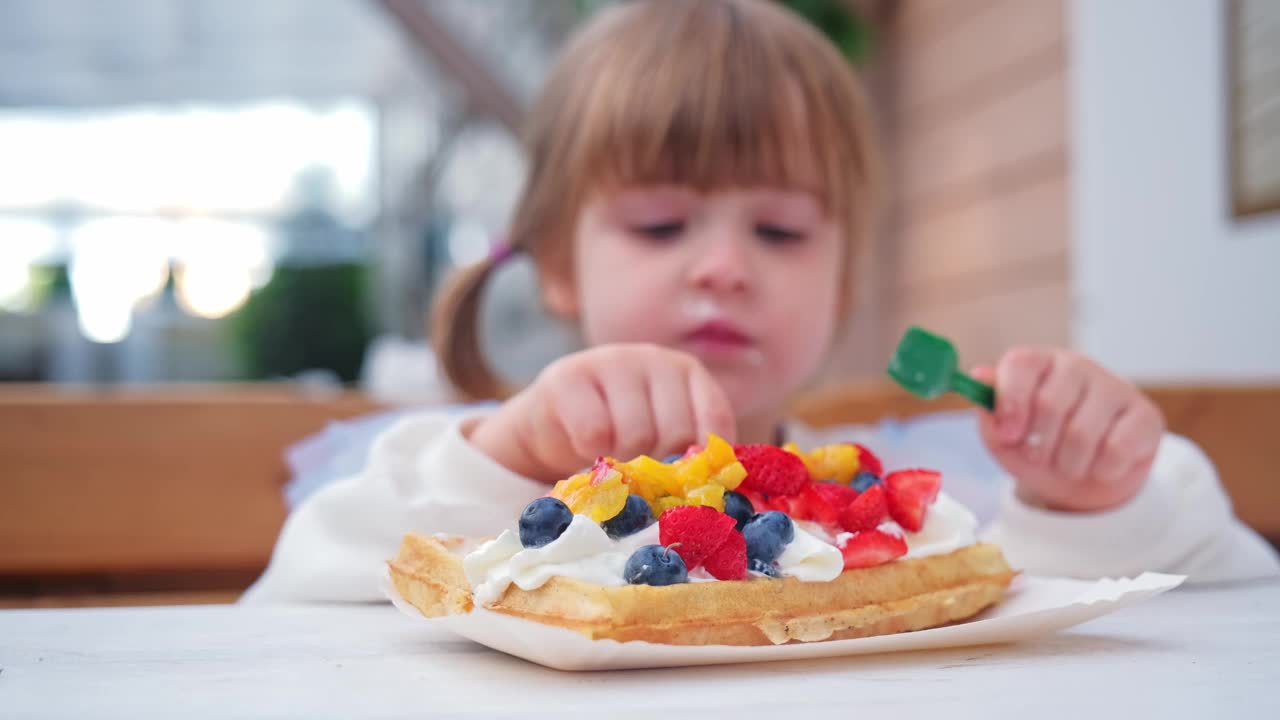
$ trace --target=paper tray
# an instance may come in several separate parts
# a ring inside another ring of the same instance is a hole
[[[1018,576],[1000,603],[964,623],[919,631],[866,638],[772,646],[680,646],[606,640],[590,640],[573,631],[480,609],[467,614],[427,619],[396,593],[388,578],[384,579],[384,592],[399,609],[419,621],[435,623],[479,644],[551,668],[574,671],[650,668],[776,661],[1016,642],[1068,628],[1140,602],[1178,586],[1186,577],[1148,572],[1133,578],[1086,581],[1052,577]]]

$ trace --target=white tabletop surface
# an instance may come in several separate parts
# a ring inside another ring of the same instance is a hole
[[[992,718],[1096,720],[1102,718],[1280,717],[1280,581],[1211,588],[1184,588],[1071,630],[1025,644],[739,666],[573,674],[550,670],[485,649],[386,606],[263,608],[229,606],[0,611],[0,718],[399,717],[542,717],[759,718]]]

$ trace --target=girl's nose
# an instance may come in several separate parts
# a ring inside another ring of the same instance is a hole
[[[692,243],[693,257],[689,264],[688,275],[690,284],[699,289],[719,293],[739,293],[748,290],[752,283],[753,262],[748,244],[741,231],[731,227],[711,225],[703,229],[704,235],[699,242]]]

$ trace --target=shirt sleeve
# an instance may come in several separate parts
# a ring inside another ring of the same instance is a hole
[[[355,602],[383,600],[379,585],[385,562],[395,555],[404,532],[443,533],[480,537],[491,536],[512,525],[525,504],[548,491],[547,485],[511,472],[470,445],[463,432],[483,416],[474,414],[460,418],[442,413],[420,413],[402,419],[375,440],[364,468],[356,474],[330,483],[309,497],[288,516],[264,575],[240,598],[243,603]]]
[[[1237,580],[1280,575],[1280,562],[1271,546],[1236,519],[1212,463],[1197,445],[1182,437],[1170,434],[1163,439],[1152,470],[1140,493],[1123,506],[1101,513],[1061,513],[1034,507],[1021,502],[1008,486],[1004,490],[1000,513],[982,537],[1001,546],[1012,566],[1038,574],[1079,577],[1128,576],[1149,570],[1187,575],[1191,582]]]

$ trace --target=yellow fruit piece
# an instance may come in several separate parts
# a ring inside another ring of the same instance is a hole
[[[668,495],[658,499],[653,505],[655,516],[660,518],[664,512],[672,508],[686,505],[691,503],[684,498],[672,495]]]
[[[725,490],[735,490],[739,487],[746,476],[747,472],[745,468],[740,462],[735,461],[720,470],[711,478],[712,482],[720,486]]]
[[[709,434],[706,448],[699,454],[706,458],[711,471],[717,471],[737,461],[731,445],[720,437],[714,434]]]
[[[647,456],[640,456],[628,462],[616,464],[615,468],[625,476],[631,485],[631,491],[644,499],[651,504],[660,497],[669,494],[668,487],[679,486],[675,468]]]
[[[563,501],[572,493],[588,485],[591,477],[591,472],[584,472],[558,482],[554,486],[550,496]]]
[[[662,498],[657,499],[648,503],[649,508],[655,520],[659,518],[663,510],[660,506]],[[667,498],[671,496],[663,496]]]
[[[692,457],[688,458],[677,464],[675,476],[676,483],[668,486],[668,493],[675,495],[683,495],[693,488],[708,484],[712,473],[708,460],[704,454],[700,453]]]
[[[691,504],[707,505],[723,511],[723,495],[726,490],[736,489],[746,476],[746,470],[737,460],[730,443],[715,435],[709,435],[706,447],[696,454],[678,459],[673,463],[664,463],[647,456],[640,456],[624,463],[614,463],[613,467],[624,476],[631,492],[645,499],[657,515],[672,507]],[[566,487],[566,492],[580,486],[582,482],[574,477],[572,485]],[[571,503],[570,509],[578,512]]]
[[[572,491],[562,500],[574,514],[584,514],[597,523],[611,519],[622,511],[629,493],[629,487],[623,474],[615,469],[609,471],[601,481],[593,485],[589,483]]]
[[[859,456],[857,448],[850,444],[837,444],[817,448],[809,454],[810,463],[808,465],[812,480],[832,480],[844,484],[848,484],[857,472],[860,466]]]
[[[724,512],[724,498],[725,488],[717,484],[708,484],[692,489],[686,494],[687,504],[694,505],[700,505],[712,507],[718,511]]]

